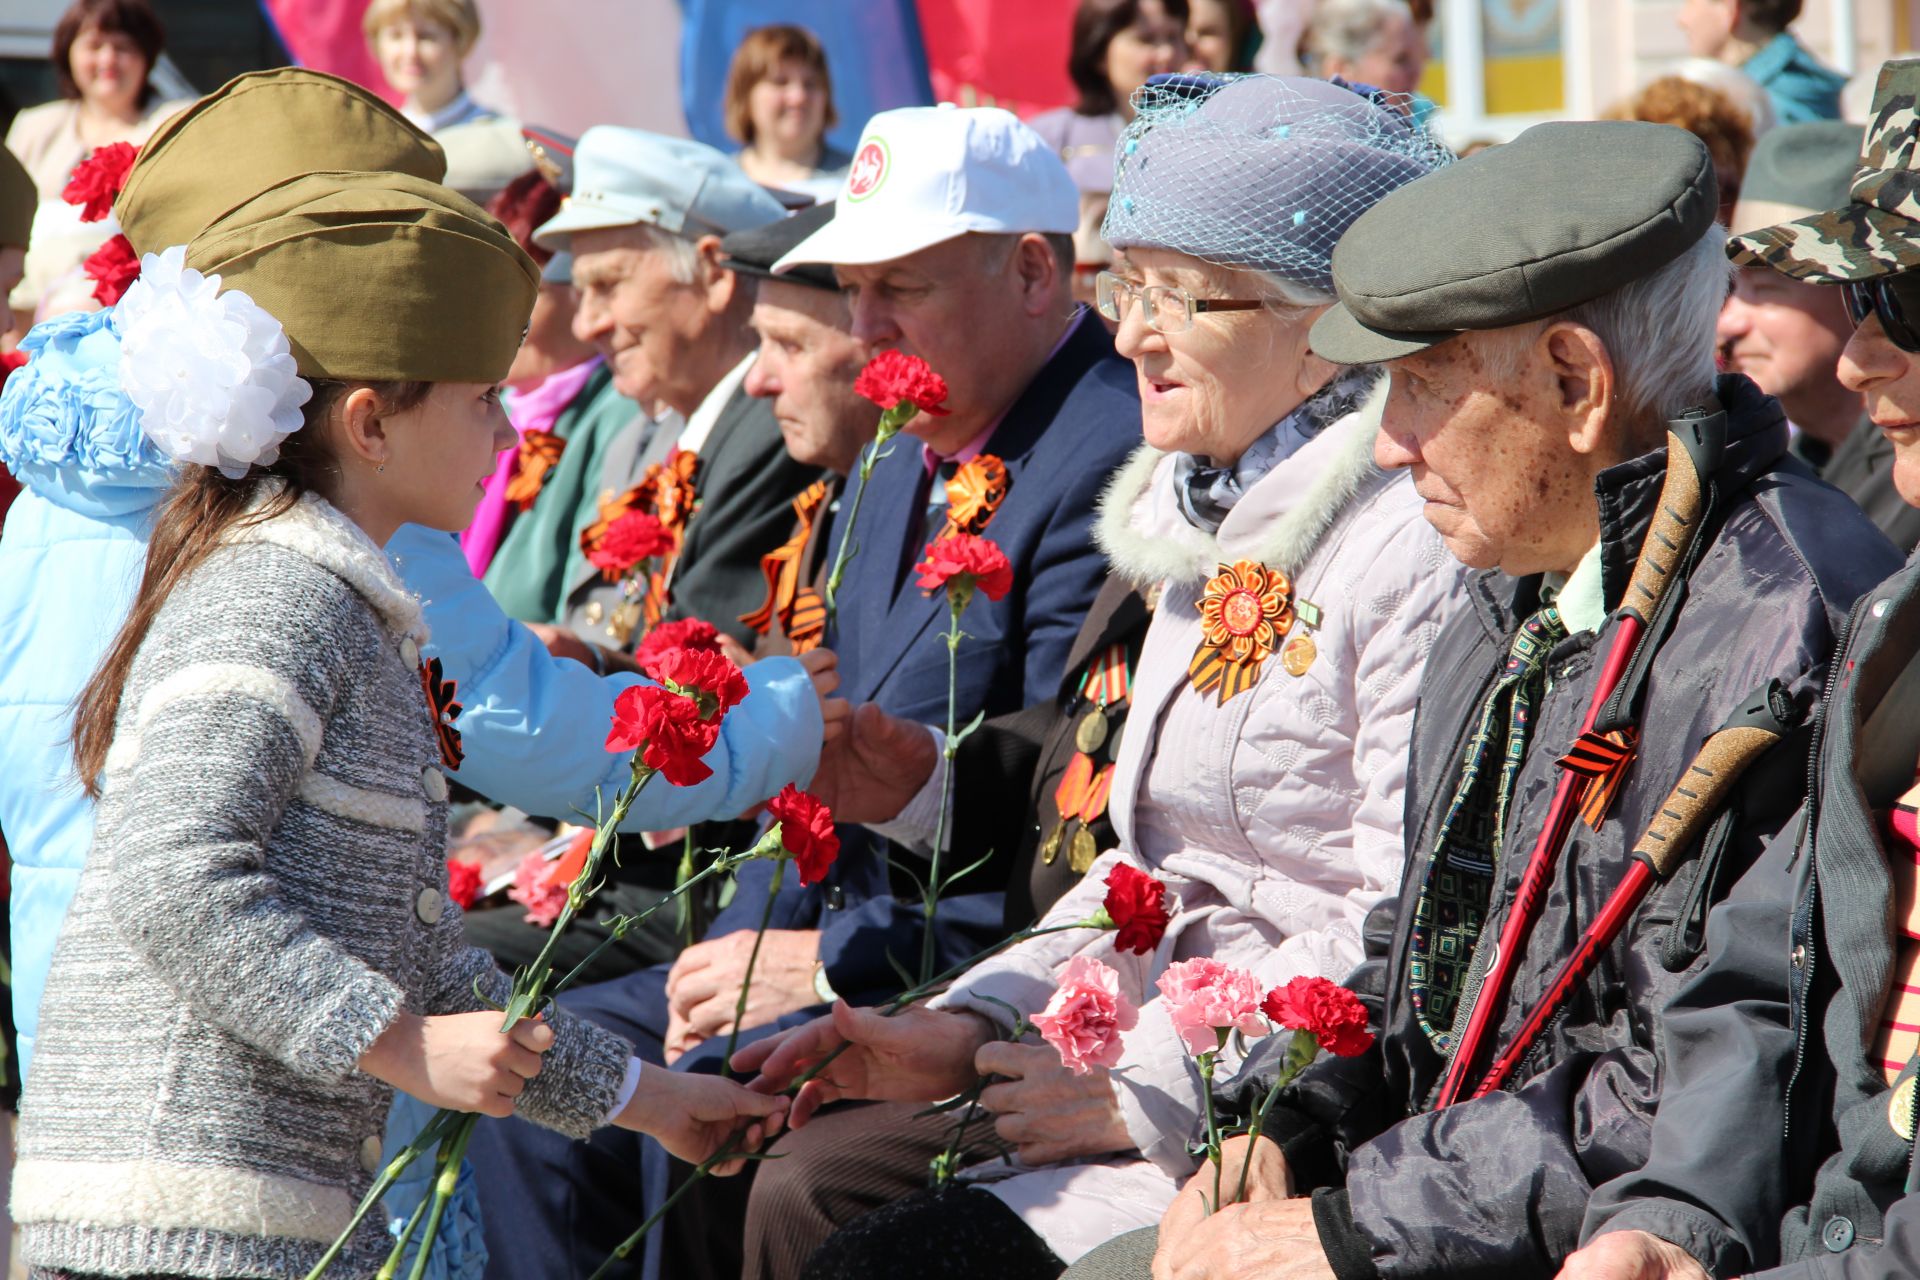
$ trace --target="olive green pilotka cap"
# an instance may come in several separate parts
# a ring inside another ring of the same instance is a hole
[[[301,376],[332,379],[497,382],[505,376],[524,335],[538,287],[538,269],[502,225],[472,202],[439,184],[401,173],[307,173],[276,185],[220,216],[187,244],[186,265],[246,294],[281,323]]]
[[[1791,277],[1823,284],[1852,282],[1920,268],[1920,58],[1886,62],[1880,70],[1868,122],[1859,137],[1850,186],[1843,198],[1808,216],[1744,232],[1729,241],[1729,255],[1737,265],[1763,265]]]
[[[28,247],[29,234],[37,203],[37,194],[31,177],[16,156],[4,146],[0,146],[0,247]]]
[[[1710,152],[1693,134],[1671,126],[1630,121],[1554,122],[1533,127],[1508,144],[1478,153],[1399,187],[1362,214],[1343,235],[1332,254],[1332,277],[1339,300],[1311,328],[1311,350],[1327,360],[1344,364],[1376,363],[1415,353],[1469,330],[1491,330],[1549,317],[1660,270],[1702,239],[1717,214],[1718,189]]]
[[[142,146],[113,209],[135,253],[142,255],[185,243],[243,198],[298,174],[313,171],[394,171],[439,183],[446,174],[445,156],[437,143],[376,95],[339,77],[302,68],[284,67],[241,75],[171,118]]]

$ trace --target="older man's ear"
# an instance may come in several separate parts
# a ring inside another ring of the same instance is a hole
[[[1645,451],[1627,439],[1633,425],[1614,421],[1619,411],[1612,360],[1599,336],[1586,326],[1570,323],[1551,324],[1541,338],[1558,390],[1558,411],[1566,424],[1569,443],[1575,453],[1589,457],[1600,456],[1603,466]]]
[[[733,304],[743,286],[740,277],[732,270],[722,265],[723,253],[720,236],[710,234],[700,237],[695,243],[696,268],[695,281],[704,290],[708,309],[716,315],[726,312]]]

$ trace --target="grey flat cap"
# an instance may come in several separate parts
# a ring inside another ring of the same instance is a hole
[[[772,272],[773,264],[834,218],[835,202],[827,201],[801,210],[763,226],[732,233],[721,240],[722,265],[743,274],[838,292],[839,286],[833,267],[824,264],[805,264],[777,277]]]
[[[1492,148],[1396,189],[1356,220],[1334,250],[1331,270],[1339,301],[1312,327],[1313,352],[1340,364],[1372,363],[1398,358],[1440,343],[1462,331],[1496,329],[1551,316],[1650,274],[1680,256],[1707,232],[1718,209],[1718,189],[1710,153],[1694,135],[1676,127],[1628,121],[1539,124],[1505,146]]]

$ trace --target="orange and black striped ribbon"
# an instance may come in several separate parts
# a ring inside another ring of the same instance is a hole
[[[504,490],[504,498],[524,512],[531,507],[543,487],[547,475],[564,453],[566,439],[548,431],[528,430],[521,435],[513,471]]]
[[[783,545],[761,557],[761,569],[767,583],[768,597],[758,609],[739,617],[742,624],[761,635],[769,635],[777,621],[783,633],[795,642],[796,651],[800,651],[794,629],[802,594],[799,582],[804,550],[812,534],[817,517],[827,498],[828,484],[823,480],[815,482],[792,501],[798,527]],[[814,603],[821,611],[820,623],[824,625],[824,606],[814,594]]]
[[[1258,682],[1263,662],[1260,658],[1237,662],[1229,659],[1218,647],[1202,642],[1190,662],[1189,676],[1195,690],[1203,695],[1218,689],[1218,702],[1222,705]]]
[[[458,769],[464,757],[461,736],[453,724],[464,708],[457,700],[457,682],[444,678],[441,660],[436,657],[419,664],[418,673],[433,723],[443,763],[450,769]]]
[[[1632,763],[1637,742],[1637,730],[1630,727],[1602,734],[1591,731],[1583,732],[1573,746],[1558,762],[1561,767],[1586,779],[1580,810],[1582,820],[1593,831],[1600,829]]]
[[[980,454],[960,466],[946,482],[947,505],[946,522],[938,538],[943,539],[962,534],[981,535],[1010,490],[1010,479],[1003,461],[995,455]]]

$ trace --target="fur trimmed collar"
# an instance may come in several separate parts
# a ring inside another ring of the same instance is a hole
[[[401,582],[391,561],[366,533],[318,494],[308,491],[286,512],[271,519],[242,525],[227,538],[229,545],[270,544],[294,551],[345,581],[367,600],[393,633],[412,638],[416,644],[426,644],[428,633],[419,600]]]
[[[1247,490],[1214,536],[1199,530],[1179,515],[1172,489],[1173,464],[1169,455],[1143,444],[1110,481],[1100,501],[1094,536],[1116,572],[1143,589],[1164,581],[1201,581],[1215,573],[1221,563],[1250,558],[1296,577],[1344,509],[1361,491],[1386,478],[1373,462],[1373,442],[1386,401],[1387,379],[1382,378],[1367,399],[1353,412],[1327,426],[1317,437]]]

